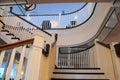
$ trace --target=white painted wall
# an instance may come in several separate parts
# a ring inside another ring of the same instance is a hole
[[[48,32],[53,33],[58,33],[58,40],[57,45],[66,46],[64,45],[69,45],[78,44],[86,41],[92,38],[97,32],[101,26],[102,23],[105,17],[108,13],[108,12],[110,9],[112,5],[111,3],[97,3],[97,5],[94,13],[92,17],[85,23],[79,27],[73,28],[73,29],[57,30],[47,30]]]
[[[116,44],[118,44],[118,42],[112,42],[111,45],[111,51],[113,63],[114,69],[116,80],[120,80],[120,59],[116,54],[116,52],[114,46]]]
[[[112,53],[111,54],[110,49],[107,48],[98,43],[95,42],[96,54],[97,64],[98,62],[98,67],[100,67],[103,72],[104,72],[107,79],[114,80],[118,80],[120,79],[115,79],[114,66],[113,67]]]

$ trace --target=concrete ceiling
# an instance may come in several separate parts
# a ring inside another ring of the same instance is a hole
[[[41,3],[64,3],[77,2],[108,2],[112,0],[1,0],[0,1],[0,5],[11,4],[15,4],[15,1],[17,1],[18,4],[26,3],[26,1],[28,1],[28,3],[34,4],[32,3],[36,4]]]

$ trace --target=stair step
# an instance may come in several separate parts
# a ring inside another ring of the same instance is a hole
[[[51,78],[63,79],[67,79],[65,80],[69,79],[67,80],[72,79],[74,80],[75,79],[93,79],[91,80],[96,79],[96,80],[101,79],[106,79],[105,75],[103,74],[53,74],[53,77]]]
[[[10,32],[7,30],[3,30],[5,29],[1,30],[1,32]]]
[[[86,74],[89,75],[94,75],[92,74],[97,75],[105,74],[102,72],[94,72],[96,73],[84,72],[85,73],[81,72],[76,72],[78,73],[74,72],[53,72],[53,74],[75,74],[86,75]]]
[[[108,79],[67,79],[55,78],[51,78],[51,80],[110,80]]]
[[[72,69],[76,70],[80,69],[83,70],[85,69],[88,70],[86,69],[91,70],[100,70],[100,68],[63,68],[55,67],[55,69]]]
[[[5,35],[10,35],[14,36],[14,34],[9,33]]]
[[[54,72],[65,72],[70,73],[74,72],[75,73],[80,73],[78,72],[83,73],[100,73],[102,71],[99,69],[55,69]]]
[[[21,40],[19,39],[21,38],[14,37],[10,38],[13,39]]]

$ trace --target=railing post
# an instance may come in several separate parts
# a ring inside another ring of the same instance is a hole
[[[114,46],[116,44],[118,44],[118,42],[112,42],[110,46],[111,46],[111,52],[113,64],[115,75],[116,80],[118,80],[116,79],[120,80],[120,75],[119,77],[120,71],[120,59],[117,57]]]
[[[39,80],[39,78],[40,72],[39,74],[40,70],[40,63],[41,61],[42,51],[44,44],[44,37],[39,35],[35,35],[34,38],[34,42],[32,48],[32,52],[31,50],[28,57],[27,70],[26,68],[25,80]]]
[[[59,13],[59,29],[61,26],[61,13]]]

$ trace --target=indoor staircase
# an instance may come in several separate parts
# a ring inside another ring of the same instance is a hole
[[[77,68],[79,69],[75,68],[77,69],[73,68],[56,68],[53,73],[53,78],[52,76],[51,80],[108,80],[110,79],[106,79],[105,74],[106,73],[102,72],[100,68]]]
[[[10,43],[15,42],[19,40],[23,40],[30,39],[36,34],[43,36],[45,36],[46,41],[47,40],[49,40],[45,42],[51,43],[52,41],[54,38],[51,38],[52,35],[49,33],[41,29],[33,24],[32,24],[28,22],[22,18],[19,17],[11,13],[11,15],[13,15],[13,17],[10,17],[6,16],[8,17],[1,16],[0,19],[0,25],[1,23],[0,28],[1,32],[0,30],[0,36],[3,41],[4,39],[6,43]],[[23,24],[26,24],[24,25],[18,25],[16,24],[20,22],[15,22],[15,20],[17,20],[23,22]],[[5,18],[5,20],[2,20],[2,18]],[[51,42],[50,41],[51,40]]]

